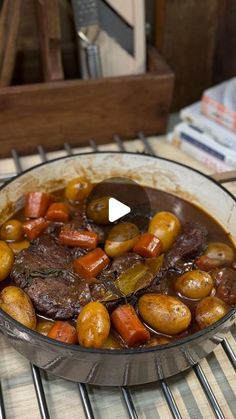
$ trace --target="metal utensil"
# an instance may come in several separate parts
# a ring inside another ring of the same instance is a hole
[[[80,30],[89,26],[93,25],[97,25],[99,21],[98,10],[98,5],[97,0],[72,0],[72,4],[75,18],[77,27]]]
[[[102,72],[100,54],[99,47],[96,43],[96,40],[100,31],[99,19],[98,12],[98,5],[97,0],[72,0],[72,4],[74,13],[75,23],[77,34],[81,41],[82,48],[85,50],[85,58],[82,50],[80,54],[81,69],[84,77],[88,76],[89,78],[93,79],[102,77]],[[90,27],[95,27],[95,34],[91,40],[87,32]]]
[[[99,47],[96,41],[102,29],[121,46],[129,55],[134,56],[134,29],[104,0],[72,0],[76,29],[78,35],[86,52],[86,58],[80,55],[80,59],[82,66],[82,70],[83,76],[87,75],[91,78],[97,78],[102,76],[102,68]],[[91,35],[93,29],[93,35]]]
[[[87,71],[89,78],[94,79],[101,77],[102,77],[102,69],[101,64],[100,51],[99,46],[95,43],[91,43],[87,36],[81,31],[77,34],[86,47],[86,53],[85,62],[87,69]]]

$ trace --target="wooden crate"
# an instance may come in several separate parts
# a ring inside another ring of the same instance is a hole
[[[148,64],[149,72],[143,75],[128,76],[86,81],[81,80],[67,81],[1,88],[0,93],[0,157],[7,156],[12,148],[16,148],[24,154],[34,153],[38,144],[42,144],[48,150],[61,148],[64,142],[68,141],[72,145],[84,145],[91,137],[99,143],[107,143],[111,141],[113,134],[118,134],[125,138],[134,138],[141,129],[146,134],[160,134],[165,132],[173,93],[174,78],[173,73],[153,47],[148,50]]]

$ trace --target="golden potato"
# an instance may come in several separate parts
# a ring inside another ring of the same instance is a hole
[[[73,201],[81,201],[87,198],[92,190],[93,189],[93,185],[85,178],[83,177],[79,177],[81,178],[77,178],[70,180],[65,189],[65,196],[68,200]]]
[[[170,249],[181,230],[181,225],[179,219],[171,212],[162,211],[154,215],[150,222],[148,232],[155,235],[160,239],[162,244],[163,250],[165,252]]]
[[[37,324],[36,331],[46,336],[48,335],[48,333],[51,329],[54,324],[54,322],[53,321],[40,319],[37,322]]]
[[[115,336],[111,333],[110,333],[108,337],[102,347],[102,348],[109,349],[122,349],[122,345],[121,344]]]
[[[102,348],[107,339],[110,331],[110,319],[109,314],[107,310],[102,303],[98,302],[91,302],[82,308],[82,309],[78,317],[76,327],[78,337],[79,345],[87,347],[98,348]]]
[[[188,307],[182,302],[177,298],[168,295],[160,294],[156,294],[145,294],[139,299],[138,304],[138,309],[141,316],[144,321],[155,330],[162,333],[169,335],[173,335],[178,334],[187,329],[191,321],[191,313]]]
[[[137,241],[140,233],[138,228],[135,224],[127,222],[123,222],[116,225],[111,229],[106,240],[104,249],[107,255],[112,258],[118,257],[132,249]]]
[[[92,219],[95,223],[103,225],[109,224],[108,210],[109,208],[109,197],[107,196],[103,196],[105,197],[100,197],[92,200],[88,203],[87,210],[87,214],[88,218]]]
[[[174,285],[176,291],[182,295],[189,298],[196,299],[200,299],[210,295],[214,285],[214,282],[210,274],[206,272],[198,270],[194,270],[185,273],[178,278],[177,279]]]
[[[0,281],[1,281],[7,278],[10,273],[11,270],[14,262],[14,255],[12,250],[6,242],[2,241],[0,241]]]
[[[221,318],[228,312],[228,308],[226,304],[221,300],[219,298],[212,296],[208,296],[210,297],[206,297],[199,302],[196,308],[195,317],[196,315],[196,320],[200,328],[203,329],[209,326],[217,321]]]
[[[36,316],[35,311],[30,299],[26,293],[18,287],[14,286],[8,286],[3,289],[0,295],[0,308],[6,312],[6,313],[25,326],[31,329],[36,329]]]
[[[7,221],[1,226],[0,233],[0,237],[2,240],[9,241],[18,241],[22,238],[23,234],[23,228],[22,223],[18,220],[12,219]]]
[[[203,255],[200,256],[196,261],[196,266],[200,269],[205,271],[209,271],[215,268],[227,265],[229,265],[233,262],[234,258],[234,252],[232,248],[226,244],[225,243],[217,242],[211,242],[213,243],[209,243]]]

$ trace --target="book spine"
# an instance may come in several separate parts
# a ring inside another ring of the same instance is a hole
[[[219,103],[206,95],[203,95],[203,97],[201,103],[201,109],[203,114],[208,117],[212,119],[223,126],[235,132],[236,132],[236,114],[226,108],[223,104]]]
[[[235,133],[216,123],[212,120],[202,116],[202,115],[193,112],[189,109],[184,109],[180,114],[182,120],[187,123],[193,125],[202,129],[202,132],[213,137],[218,143],[232,149],[236,151],[236,135]]]
[[[197,144],[192,142],[187,141],[180,135],[181,134],[176,132],[168,136],[168,141],[187,154],[205,165],[210,169],[211,169],[216,172],[220,172],[230,170],[231,168],[221,160],[214,156],[215,155],[210,154],[197,146]]]

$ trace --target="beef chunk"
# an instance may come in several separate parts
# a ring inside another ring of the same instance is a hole
[[[15,257],[15,261],[13,266],[11,274],[11,278],[15,281],[17,285],[23,288],[23,289],[27,287],[28,283],[28,277],[30,272],[41,271],[52,271],[53,269],[62,270],[71,269],[71,263],[72,259],[70,250],[66,247],[58,246],[54,238],[46,235],[44,235],[32,242],[29,248],[22,251]]]
[[[90,301],[90,294],[89,285],[81,278],[77,275],[73,273],[72,264],[75,254],[75,249],[70,249],[65,246],[60,246],[54,237],[43,235],[32,243],[30,247],[22,251],[16,256],[11,275],[11,277],[17,285],[23,289],[29,296],[38,312],[55,319],[68,319],[79,313],[80,306]]]
[[[124,271],[130,268],[136,264],[137,263],[141,262],[143,259],[142,257],[137,254],[133,253],[128,253],[116,258],[112,263],[110,267],[110,272],[114,273],[116,276],[117,277],[121,275]]]
[[[230,305],[232,305],[236,304],[236,271],[233,269],[226,267],[227,268],[223,268],[219,269],[212,273],[212,275],[216,283],[217,288],[216,295],[217,297],[221,299],[226,303]]]
[[[86,220],[85,227],[88,230],[97,233],[98,237],[98,242],[100,243],[104,243],[108,232],[110,228],[110,226],[104,226],[98,225],[90,220]]]
[[[169,269],[171,268],[175,268],[177,264],[181,261],[185,260],[188,258],[195,257],[202,252],[206,245],[207,231],[205,227],[198,223],[186,223],[184,227],[184,231],[177,239],[174,244],[172,248],[167,252],[165,260],[165,268]]]
[[[90,301],[90,292],[88,284],[77,280],[73,281],[74,283],[64,281],[63,278],[53,277],[44,278],[36,277],[25,290],[39,313],[42,313],[51,318],[56,319],[69,319],[78,314],[81,308],[81,305],[84,305]]]

